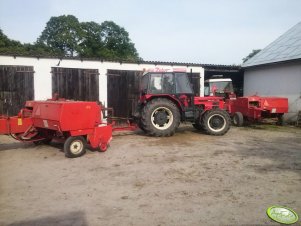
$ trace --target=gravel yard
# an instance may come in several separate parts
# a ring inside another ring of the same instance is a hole
[[[83,157],[72,159],[65,158],[62,144],[58,143],[37,146],[18,142],[7,136],[0,136],[0,225],[141,225],[280,225],[267,218],[265,210],[272,205],[282,205],[290,207],[301,216],[301,128],[262,126],[239,128],[232,127],[226,135],[219,137],[210,136],[197,132],[190,126],[183,125],[175,136],[166,138],[157,138],[145,136],[142,132],[115,134],[110,148],[104,153],[88,151]]]

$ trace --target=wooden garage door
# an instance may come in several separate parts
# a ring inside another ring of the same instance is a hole
[[[114,115],[118,117],[131,117],[136,108],[139,96],[139,76],[142,75],[142,71],[120,70],[108,70],[107,74],[108,78],[107,85],[107,90],[108,106],[114,108]]]
[[[33,76],[34,72],[32,66],[20,66],[0,65],[0,115],[6,115],[10,116],[17,115],[21,108],[23,108],[27,100],[34,100],[34,83]]]
[[[86,69],[68,68],[64,68],[52,67],[52,93],[58,93],[59,97],[74,100],[91,101],[95,101],[99,100],[99,80],[98,76],[99,74],[98,69]]]

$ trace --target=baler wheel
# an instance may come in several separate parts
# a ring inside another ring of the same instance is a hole
[[[233,118],[233,124],[238,127],[239,127],[243,126],[244,120],[243,116],[241,112],[235,112]]]
[[[210,135],[221,136],[219,135],[224,135],[230,128],[231,121],[229,115],[226,111],[218,109],[213,109],[205,112],[202,118],[202,124],[205,132]]]
[[[104,143],[103,143],[99,145],[99,148],[100,152],[104,152],[107,151],[108,145]]]
[[[284,114],[279,114],[277,117],[278,119],[276,123],[276,124],[280,126],[284,126],[285,125],[284,118],[283,119]]]
[[[85,154],[86,152],[86,147],[87,143],[83,136],[71,136],[69,137],[68,137],[64,144],[64,148],[65,156],[69,158],[74,158],[79,157]]]

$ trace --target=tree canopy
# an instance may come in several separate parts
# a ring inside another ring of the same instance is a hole
[[[23,44],[17,41],[11,40],[0,30],[0,52],[11,53],[16,53],[24,55],[44,55],[74,57],[74,56],[90,58],[100,58],[114,60],[136,60],[140,59],[134,44],[129,37],[129,33],[122,27],[121,27],[112,21],[104,21],[103,23],[99,24],[95,22],[80,22],[74,15],[62,15],[64,16],[52,17],[47,23],[45,28],[34,44]]]
[[[82,35],[82,40],[78,47],[80,48],[78,51],[80,56],[85,57],[104,57],[104,46],[100,35],[101,31],[101,28],[99,24],[94,22],[85,22],[81,23],[81,28],[83,32]]]
[[[105,56],[109,58],[114,58],[115,56],[119,56],[122,58],[127,58],[132,60],[138,58],[138,54],[133,43],[130,40],[128,32],[123,28],[111,21],[104,21],[100,26],[100,30],[101,30],[100,34],[102,42],[104,45],[105,52]]]
[[[256,49],[252,50],[252,51],[249,55],[242,59],[243,60],[243,64],[244,63],[248,60],[254,56],[259,52],[262,50],[260,49]]]
[[[17,50],[17,51],[23,48],[23,45],[19,42],[14,40],[10,40],[2,31],[0,28],[0,47],[1,51],[6,52],[11,52]]]
[[[62,15],[64,16],[51,17],[41,35],[38,39],[36,43],[42,44],[54,50],[62,53],[66,56],[75,56],[78,48],[78,44],[80,44],[82,37],[82,32],[79,21],[76,17],[71,15],[66,15],[68,16]]]
[[[10,54],[17,54],[29,56],[30,55],[49,55],[49,54],[51,51],[51,49],[46,46],[39,44],[32,44],[26,43],[22,44],[21,42],[9,39],[2,31],[0,28],[0,51],[1,53]]]

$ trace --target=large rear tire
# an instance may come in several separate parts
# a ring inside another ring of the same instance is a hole
[[[213,109],[204,113],[204,114],[202,117],[202,123],[204,131],[208,134],[218,136],[223,135],[229,131],[231,122],[229,115],[226,111],[218,109]]]
[[[144,132],[146,132],[146,130],[145,130],[141,121],[141,120],[137,122],[137,126]]]
[[[154,136],[160,137],[167,136],[171,136],[174,134],[180,123],[180,114],[177,106],[171,101],[167,99],[163,98],[156,98],[147,103],[142,110],[141,119],[141,125],[147,134]]]

